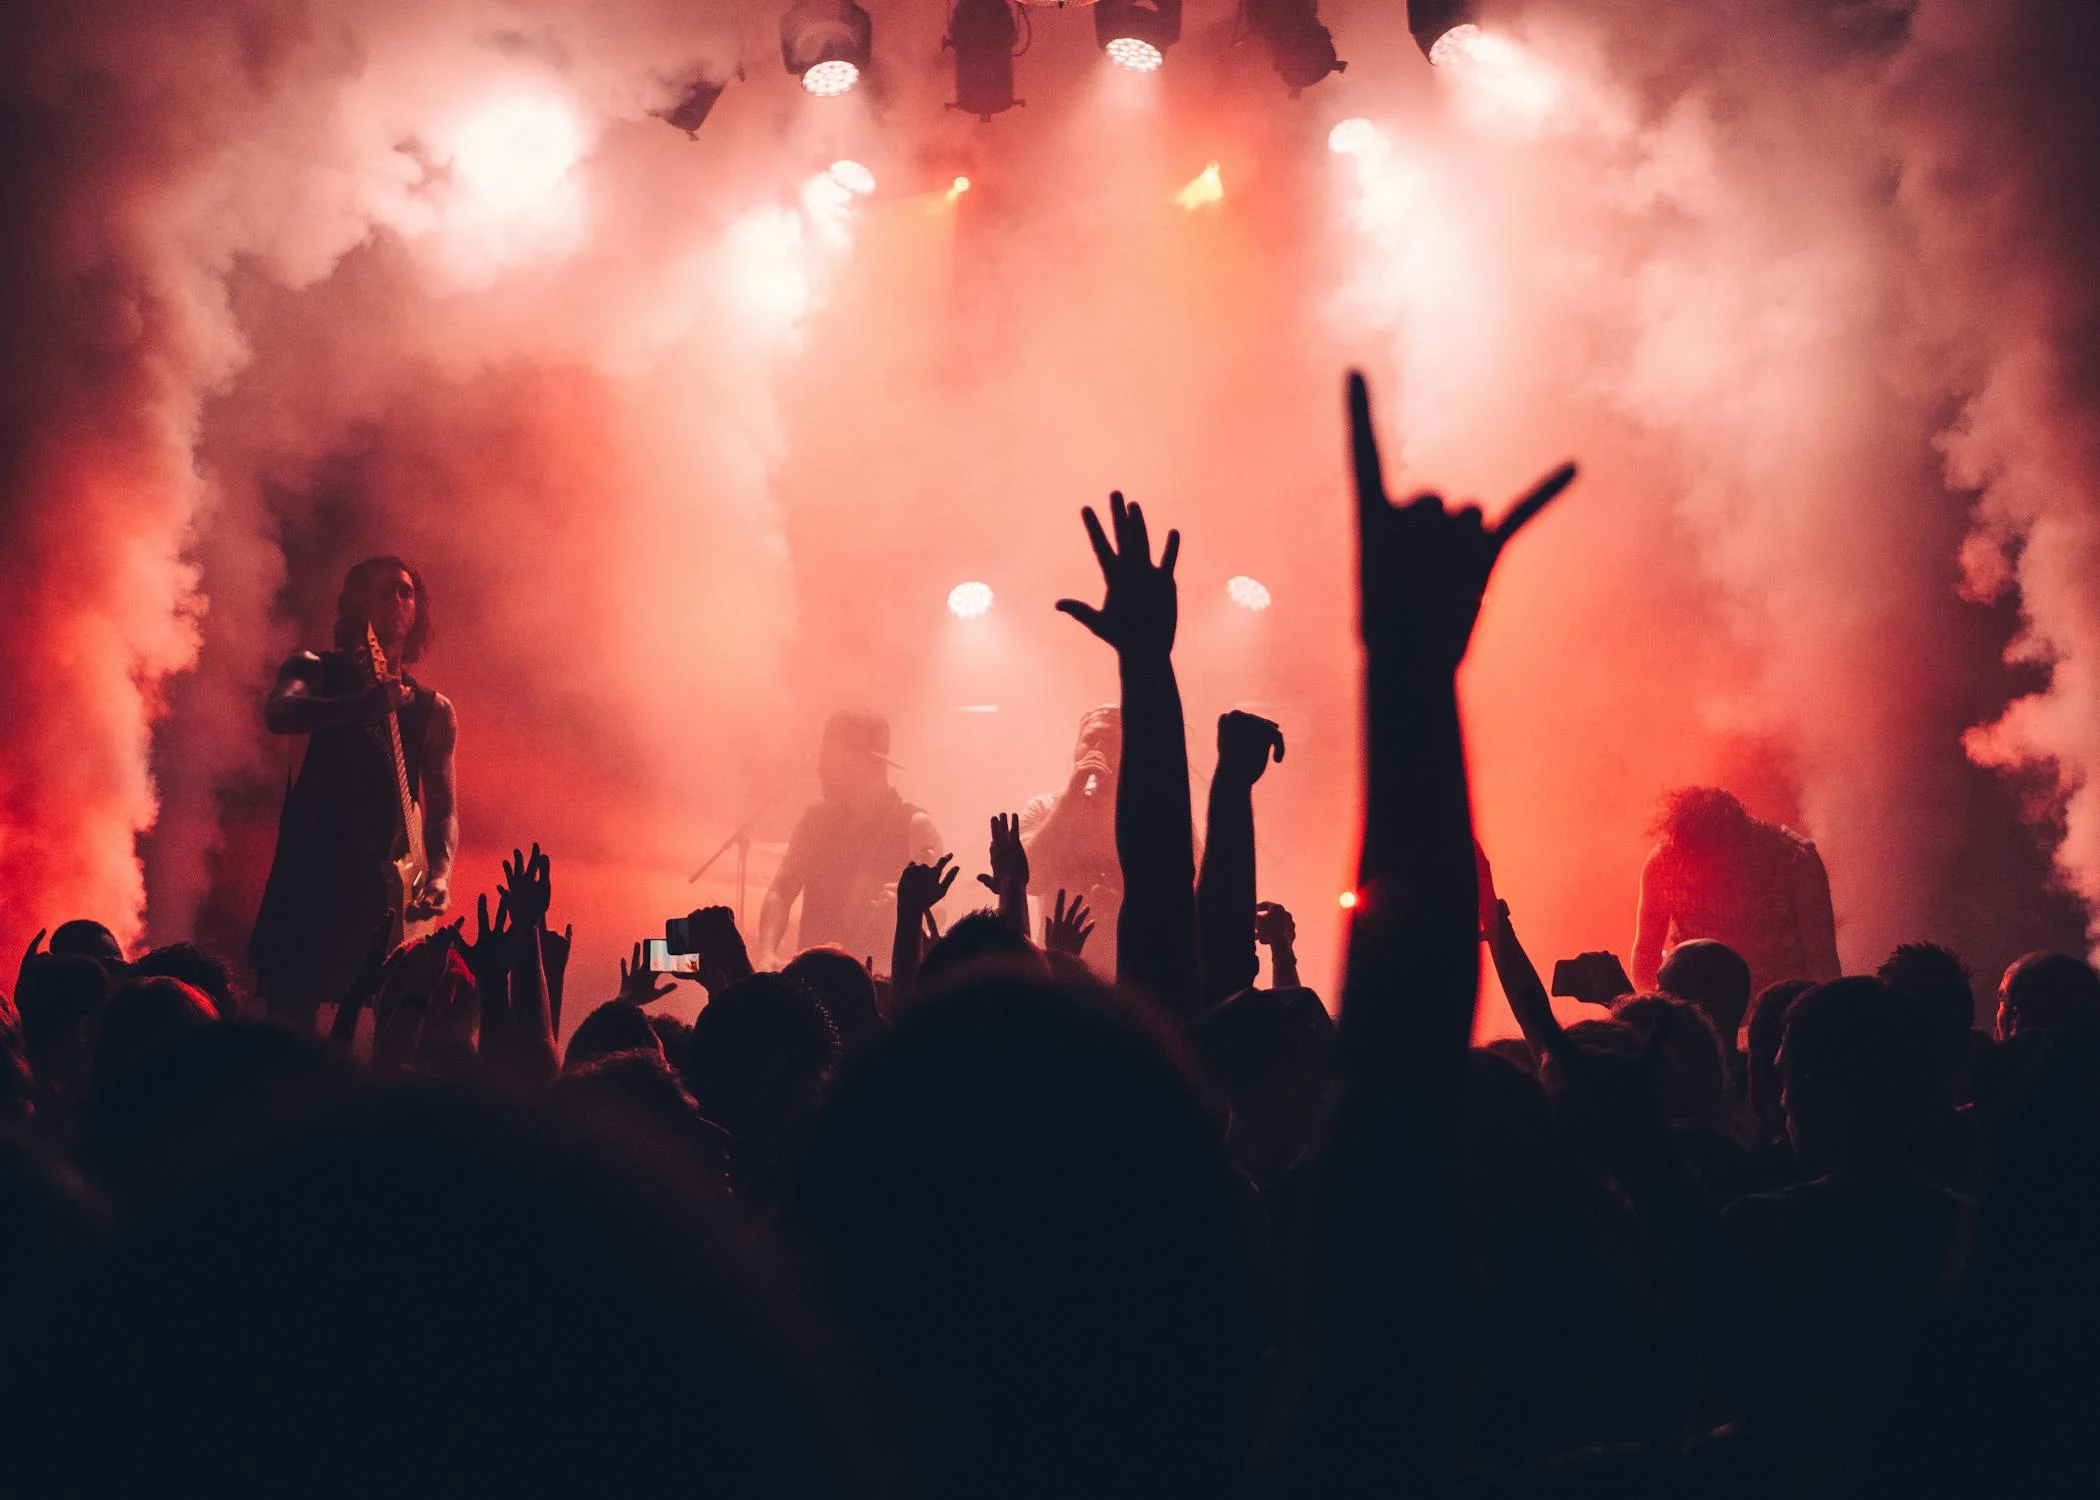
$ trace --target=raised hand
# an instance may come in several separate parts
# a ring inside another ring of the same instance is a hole
[[[1095,927],[1090,910],[1083,896],[1072,898],[1068,907],[1066,891],[1059,889],[1051,912],[1045,917],[1043,947],[1048,951],[1079,958]]]
[[[1407,663],[1454,671],[1466,650],[1492,567],[1509,540],[1576,478],[1576,465],[1568,462],[1553,470],[1519,500],[1493,529],[1484,527],[1479,507],[1468,505],[1451,512],[1435,494],[1423,494],[1398,507],[1387,496],[1365,378],[1353,371],[1347,384],[1357,503],[1360,581],[1360,630],[1374,662]]]
[[[1074,599],[1059,599],[1055,608],[1071,616],[1120,653],[1167,656],[1174,642],[1179,612],[1173,572],[1180,544],[1179,531],[1169,531],[1158,565],[1152,562],[1148,530],[1140,506],[1126,504],[1120,491],[1110,496],[1113,545],[1091,506],[1082,510],[1082,518],[1103,575],[1106,595],[1099,609]]]
[[[542,953],[551,1019],[555,1032],[559,1035],[565,992],[565,977],[573,946],[573,924],[568,924],[560,935],[546,930],[542,939]]]
[[[43,956],[43,946],[48,934],[48,929],[39,929],[23,953],[18,969],[14,995],[19,996],[23,981],[36,959]]]
[[[959,867],[952,866],[953,854],[944,854],[934,865],[908,863],[897,881],[897,901],[901,926],[908,914],[913,928],[920,927],[931,912],[947,895],[959,872]]]
[[[1284,740],[1278,725],[1271,720],[1236,710],[1221,715],[1218,724],[1218,752],[1217,775],[1234,785],[1250,787],[1262,776],[1272,756],[1279,765],[1285,754]]]
[[[631,960],[619,960],[620,986],[617,998],[620,1002],[641,1006],[663,998],[675,991],[675,983],[659,982],[657,974],[646,967],[644,960],[644,945],[637,941],[633,946]]]
[[[1020,839],[1018,814],[997,814],[990,821],[989,874],[979,874],[978,881],[996,895],[1003,895],[1017,884],[1025,890],[1029,877],[1028,857]]]
[[[551,863],[535,842],[529,855],[514,849],[513,856],[503,862],[504,882],[499,891],[515,925],[523,927],[544,927],[551,904]]]
[[[1280,903],[1262,902],[1255,906],[1255,940],[1270,950],[1270,980],[1272,988],[1296,988],[1301,982],[1295,954],[1295,923],[1292,914]]]
[[[697,909],[688,915],[688,923],[699,960],[698,980],[711,993],[751,977],[754,971],[743,936],[737,926],[733,911],[724,904]]]

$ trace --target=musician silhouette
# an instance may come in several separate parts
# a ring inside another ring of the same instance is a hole
[[[249,948],[259,994],[272,1015],[311,1028],[318,1007],[343,997],[388,910],[396,912],[396,927],[437,916],[449,905],[449,876],[458,841],[455,764],[456,716],[450,701],[406,675],[431,640],[430,606],[421,576],[399,557],[379,556],[351,567],[340,594],[332,650],[296,653],[281,666],[264,717],[271,733],[307,736],[304,758],[286,796],[272,867]]]

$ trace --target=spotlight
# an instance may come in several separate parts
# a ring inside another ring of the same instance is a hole
[[[491,104],[466,122],[453,141],[450,163],[456,178],[482,208],[500,215],[519,214],[547,200],[581,157],[587,144],[574,117],[558,100],[520,96]]]
[[[1243,609],[1252,612],[1259,612],[1268,609],[1272,601],[1269,590],[1259,581],[1249,576],[1241,575],[1229,579],[1226,584],[1226,592],[1233,603]]]
[[[1136,0],[1100,0],[1094,7],[1097,42],[1113,64],[1133,72],[1153,72],[1163,66],[1165,50],[1180,38],[1182,0],[1154,0],[1149,6]]]
[[[1441,54],[1438,49],[1456,32],[1463,30],[1477,35],[1475,0],[1408,0],[1407,9],[1410,31],[1422,51],[1431,63],[1441,65],[1450,60],[1453,46],[1462,48],[1466,38],[1454,38]]]
[[[1340,122],[1329,132],[1328,143],[1330,151],[1341,156],[1364,156],[1375,150],[1382,140],[1379,130],[1370,120],[1360,117],[1353,117]]]
[[[1201,208],[1214,207],[1224,201],[1225,195],[1220,163],[1212,160],[1199,175],[1176,193],[1175,200],[1183,209],[1193,212]]]
[[[868,196],[876,191],[877,183],[873,174],[866,166],[851,160],[841,160],[833,163],[829,170],[829,175],[833,182],[853,196]]]
[[[966,176],[956,176],[945,192],[944,197],[946,202],[953,204],[963,195],[971,190],[971,180]]]
[[[781,18],[781,43],[784,66],[811,95],[831,98],[855,89],[871,59],[872,22],[868,12],[852,0],[799,0]]]
[[[1317,0],[1246,0],[1245,14],[1249,30],[1266,44],[1273,65],[1294,98],[1331,74],[1345,70],[1347,65],[1337,57],[1331,34],[1319,19]]]
[[[1428,55],[1431,63],[1439,67],[1449,66],[1475,50],[1484,35],[1478,25],[1467,23],[1454,27],[1443,34],[1431,48]]]
[[[961,619],[974,619],[985,615],[992,606],[994,597],[991,588],[982,582],[971,581],[956,585],[949,593],[947,603],[952,614]]]
[[[955,101],[948,107],[978,116],[981,122],[1022,102],[1014,97],[1014,66],[1019,29],[1011,0],[956,0],[943,46],[955,51]]]
[[[1338,898],[1338,904],[1341,909],[1348,910],[1354,909],[1358,904],[1358,897],[1355,891],[1351,890],[1342,892]]]
[[[728,83],[700,79],[691,84],[677,104],[659,115],[669,124],[694,139],[725,90]]]

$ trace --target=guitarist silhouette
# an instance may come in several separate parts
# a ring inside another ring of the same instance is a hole
[[[273,863],[248,951],[260,994],[272,1015],[311,1028],[319,1005],[336,1001],[348,989],[386,912],[394,911],[395,942],[442,914],[449,903],[449,875],[458,840],[455,767],[456,717],[451,702],[405,675],[431,638],[428,602],[420,576],[400,558],[385,556],[361,561],[347,574],[339,601],[332,651],[296,654],[281,666],[265,712],[272,733],[308,736],[304,758],[285,799]]]

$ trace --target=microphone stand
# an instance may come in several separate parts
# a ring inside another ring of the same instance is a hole
[[[737,920],[740,931],[747,930],[746,918],[748,857],[755,825],[779,800],[781,789],[776,785],[726,840],[688,879],[688,885],[697,883],[732,848],[736,850]]]

